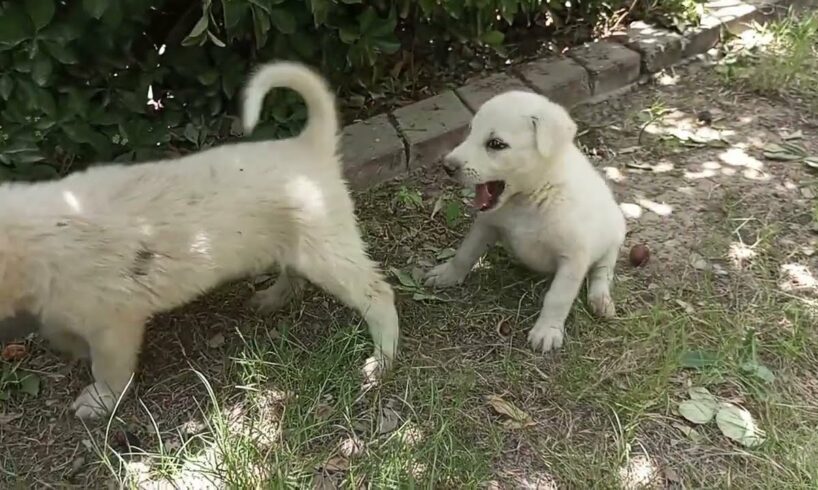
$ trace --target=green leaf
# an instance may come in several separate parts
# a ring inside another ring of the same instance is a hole
[[[373,45],[379,49],[382,52],[386,54],[393,54],[400,50],[401,44],[396,38],[393,40],[387,40],[379,39],[373,40]]]
[[[38,31],[48,25],[54,17],[55,9],[54,0],[25,0],[25,7],[35,29]]]
[[[4,12],[0,16],[0,43],[12,46],[16,45],[30,37],[33,31],[33,26],[28,15],[23,12],[18,6],[12,4],[11,6],[5,8]]]
[[[358,19],[359,29],[362,34],[370,34],[374,27],[378,25],[381,20],[378,16],[375,10],[371,5],[359,15]]]
[[[8,100],[11,94],[14,87],[14,82],[12,78],[8,75],[0,76],[0,97],[4,100]]]
[[[460,220],[462,216],[463,212],[462,207],[459,202],[453,200],[449,200],[443,207],[442,214],[446,223],[450,227],[455,226]]]
[[[226,44],[210,31],[207,31],[207,36],[213,44],[219,47],[226,47]]]
[[[818,157],[815,157],[811,156],[804,159],[804,163],[810,168],[814,169],[818,169]]]
[[[59,22],[50,25],[42,32],[40,33],[39,38],[45,40],[54,41],[59,44],[65,45],[71,41],[79,39],[83,32],[83,26],[78,22]]]
[[[108,8],[102,18],[102,22],[110,29],[116,29],[122,23],[124,15],[121,4],[122,0],[112,0]]]
[[[73,141],[78,143],[91,145],[102,158],[107,159],[113,154],[112,146],[108,138],[101,133],[93,129],[90,125],[83,121],[75,121],[63,125],[62,128],[66,135]]]
[[[53,96],[50,91],[38,87],[30,86],[28,88],[30,92],[30,103],[32,108],[53,117],[56,116],[56,103]]]
[[[33,61],[31,73],[32,79],[41,87],[47,86],[52,73],[53,67],[51,59],[46,56],[41,54]]]
[[[315,55],[317,49],[316,39],[304,32],[297,31],[291,35],[288,39],[293,50],[302,58],[309,58]]]
[[[419,286],[414,279],[411,274],[401,270],[394,268],[390,268],[392,275],[396,277],[401,284],[406,287],[415,289],[419,287]]]
[[[272,24],[278,31],[284,34],[293,34],[296,30],[296,19],[290,12],[282,8],[270,9],[269,17]]]
[[[680,367],[687,368],[699,369],[717,364],[719,361],[719,357],[712,353],[704,351],[686,351],[682,356],[680,360]]]
[[[198,75],[197,80],[203,85],[209,86],[215,83],[219,80],[219,72],[214,69],[208,69]]]
[[[691,400],[704,400],[709,401],[715,404],[718,404],[717,398],[709,392],[706,388],[702,387],[691,387],[688,392]]]
[[[347,26],[339,28],[339,37],[342,42],[346,44],[353,44],[360,38],[360,34],[354,26]]]
[[[751,414],[746,410],[731,404],[724,404],[716,415],[716,422],[718,427],[725,436],[747,447],[755,447],[763,443],[765,439],[764,433],[756,424]]]
[[[83,7],[86,12],[92,17],[96,19],[100,20],[107,9],[110,1],[119,1],[117,0],[83,0]]]
[[[264,12],[264,10],[260,8],[253,8],[252,11],[254,34],[257,49],[259,49],[266,45],[268,32],[270,29],[270,20],[268,14]]]
[[[758,378],[767,383],[771,383],[775,380],[775,376],[771,370],[765,366],[754,361],[749,361],[742,364],[741,369],[744,372],[757,378]]]
[[[444,301],[443,298],[436,295],[427,293],[419,292],[414,292],[411,298],[415,301]]]
[[[243,1],[228,0],[222,3],[224,23],[225,30],[229,33],[238,26],[240,22],[247,12],[249,7],[249,4]]]
[[[456,254],[456,249],[450,247],[442,250],[435,256],[439,260],[446,260],[451,258],[455,256]]]
[[[27,177],[33,180],[49,180],[54,178],[59,175],[56,168],[51,165],[45,164],[36,164],[31,167],[26,171]]]
[[[58,42],[48,41],[43,43],[47,52],[55,59],[61,63],[70,65],[78,63],[78,57],[72,48],[66,44]]]
[[[188,123],[185,127],[184,132],[184,137],[190,142],[194,144],[198,144],[200,132],[192,123]]]
[[[501,31],[493,30],[492,31],[488,31],[483,34],[480,39],[482,42],[491,46],[501,46],[504,40],[504,35]]]
[[[33,397],[38,397],[40,390],[40,380],[39,376],[33,373],[26,373],[20,380],[19,390],[23,393],[27,394]]]
[[[89,110],[89,96],[75,87],[71,87],[66,90],[66,108],[70,111],[71,115],[77,115],[83,118],[87,117]]]
[[[186,37],[182,40],[181,44],[184,46],[192,46],[201,44],[206,35],[206,32],[209,25],[208,17],[205,13],[197,22]]]
[[[701,425],[710,422],[716,414],[717,404],[711,401],[703,399],[696,400],[687,400],[679,404],[678,410],[681,415],[690,422]]]

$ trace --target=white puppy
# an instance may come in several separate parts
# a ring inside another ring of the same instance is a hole
[[[257,124],[265,94],[274,87],[289,87],[303,95],[308,109],[308,122],[301,135],[287,140],[228,144],[178,159],[131,165],[97,166],[57,181],[32,184],[3,184],[0,192],[0,319],[26,310],[40,319],[43,334],[64,349],[90,356],[94,383],[85,388],[72,405],[77,417],[106,415],[123,393],[135,369],[146,320],[154,314],[180,306],[223,282],[281,267],[282,273],[270,289],[256,293],[252,303],[268,312],[281,306],[309,279],[360,312],[368,324],[376,347],[375,356],[366,366],[382,368],[395,356],[399,324],[391,289],[365,252],[337,153],[338,123],[334,99],[321,77],[301,64],[281,62],[265,66],[253,75],[245,91],[242,120],[247,133]]]
[[[589,270],[588,300],[593,312],[602,317],[610,317],[616,314],[610,288],[619,249],[625,238],[625,220],[608,186],[573,142],[576,132],[576,125],[565,109],[542,96],[525,91],[511,91],[493,97],[482,106],[472,120],[469,136],[444,159],[443,165],[449,175],[455,176],[463,185],[475,187],[476,220],[453,259],[428,271],[426,285],[444,287],[460,283],[489,246],[500,239],[516,257],[533,270],[555,276],[544,298],[542,311],[528,338],[533,349],[545,351],[562,346],[564,334],[564,323]]]

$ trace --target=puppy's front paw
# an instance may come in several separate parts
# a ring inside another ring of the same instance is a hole
[[[117,398],[108,388],[98,383],[94,383],[84,388],[73,403],[71,409],[75,411],[76,417],[87,420],[92,420],[107,415],[114,409]]]
[[[391,359],[382,355],[378,350],[374,355],[366,360],[362,370],[364,381],[362,388],[365,390],[378,385],[381,380],[391,365]]]
[[[611,318],[615,317],[616,313],[615,305],[612,299],[609,295],[603,295],[601,296],[589,298],[589,302],[592,313],[601,318]]]
[[[558,349],[563,345],[564,335],[564,326],[560,324],[538,321],[529,333],[528,340],[533,350],[538,351],[547,352],[551,350]]]
[[[427,272],[425,276],[426,278],[425,285],[431,287],[445,288],[459,284],[464,280],[468,270],[464,273],[455,266],[451,260],[447,262],[437,266]]]

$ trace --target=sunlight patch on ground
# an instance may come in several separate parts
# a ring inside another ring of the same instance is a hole
[[[756,256],[756,252],[754,251],[752,246],[739,242],[733,242],[730,246],[728,255],[735,268],[742,269]]]
[[[818,281],[808,267],[802,264],[792,263],[782,265],[781,270],[783,278],[779,286],[782,290],[789,292],[797,291],[814,290],[818,289]]]
[[[659,470],[648,455],[639,455],[628,459],[624,466],[620,468],[619,477],[621,488],[629,490],[634,490],[644,488],[659,481],[660,475]]]
[[[672,214],[673,210],[672,206],[665,203],[660,203],[647,199],[643,198],[636,201],[641,206],[651,211],[660,216],[668,216]]]

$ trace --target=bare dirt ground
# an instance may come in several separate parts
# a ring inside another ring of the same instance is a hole
[[[316,290],[278,316],[263,319],[243,308],[249,284],[234,285],[155,321],[147,337],[136,386],[110,425],[83,426],[66,408],[89,377],[86,365],[65,363],[37,340],[28,341],[29,353],[15,369],[37,373],[41,382],[35,397],[8,384],[9,399],[0,403],[0,487],[103,487],[115,482],[146,488],[403,487],[410,482],[428,488],[814,488],[818,481],[818,332],[816,328],[816,177],[802,161],[771,161],[769,143],[795,142],[808,155],[818,155],[818,119],[793,99],[764,99],[729,84],[711,68],[693,64],[610,101],[574,111],[582,130],[580,142],[612,185],[629,219],[630,232],[619,262],[615,293],[619,317],[607,323],[592,318],[580,298],[567,324],[567,343],[559,353],[542,356],[529,351],[525,336],[537,315],[548,281],[521,268],[501,249],[491,250],[462,287],[437,293],[418,286],[415,277],[457,246],[468,224],[462,191],[446,185],[441,173],[426,173],[358,196],[359,214],[374,257],[395,277],[404,338],[401,359],[382,386],[361,392],[359,370],[371,347],[361,319]],[[678,410],[692,389],[705,388],[718,400],[746,410],[763,433],[763,442],[750,448],[726,437],[716,422],[691,423]],[[653,253],[645,267],[629,265],[627,252],[635,244],[646,244]]]

